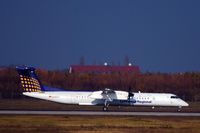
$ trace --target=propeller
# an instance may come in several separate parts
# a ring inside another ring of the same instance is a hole
[[[130,104],[131,100],[131,97],[135,96],[134,95],[131,91],[131,87],[129,87],[128,94],[128,100]]]

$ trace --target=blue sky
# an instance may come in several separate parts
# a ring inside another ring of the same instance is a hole
[[[189,1],[189,0],[129,0],[100,0],[102,1],[92,0],[0,0],[0,65],[21,64],[49,69],[63,69],[67,67],[71,64],[78,64],[81,56],[84,56],[85,64],[100,64],[104,62],[119,64],[123,64],[124,57],[128,56],[131,62],[139,66],[142,71],[165,72],[173,72],[200,71],[200,17],[200,1],[196,0]]]

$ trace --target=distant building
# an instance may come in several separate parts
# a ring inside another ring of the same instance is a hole
[[[110,66],[106,64],[107,65],[103,64],[105,65],[71,65],[69,71],[69,73],[110,73],[114,72],[121,73],[139,73],[140,71],[138,66],[131,66],[133,65],[125,66]]]

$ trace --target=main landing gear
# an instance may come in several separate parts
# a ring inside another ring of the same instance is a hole
[[[104,106],[103,109],[103,111],[108,111],[108,107]]]
[[[103,111],[108,111],[108,107],[109,105],[106,100],[103,107]]]

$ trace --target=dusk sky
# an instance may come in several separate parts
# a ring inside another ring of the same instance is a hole
[[[132,64],[138,65],[143,72],[147,71],[158,72],[173,72],[200,71],[200,1],[198,0],[119,0],[0,0],[0,66],[4,66],[12,64],[21,64],[48,69],[64,69],[71,64],[78,64],[81,56],[85,58],[85,64],[100,64],[104,62],[119,64],[123,65],[124,57],[128,56]]]

